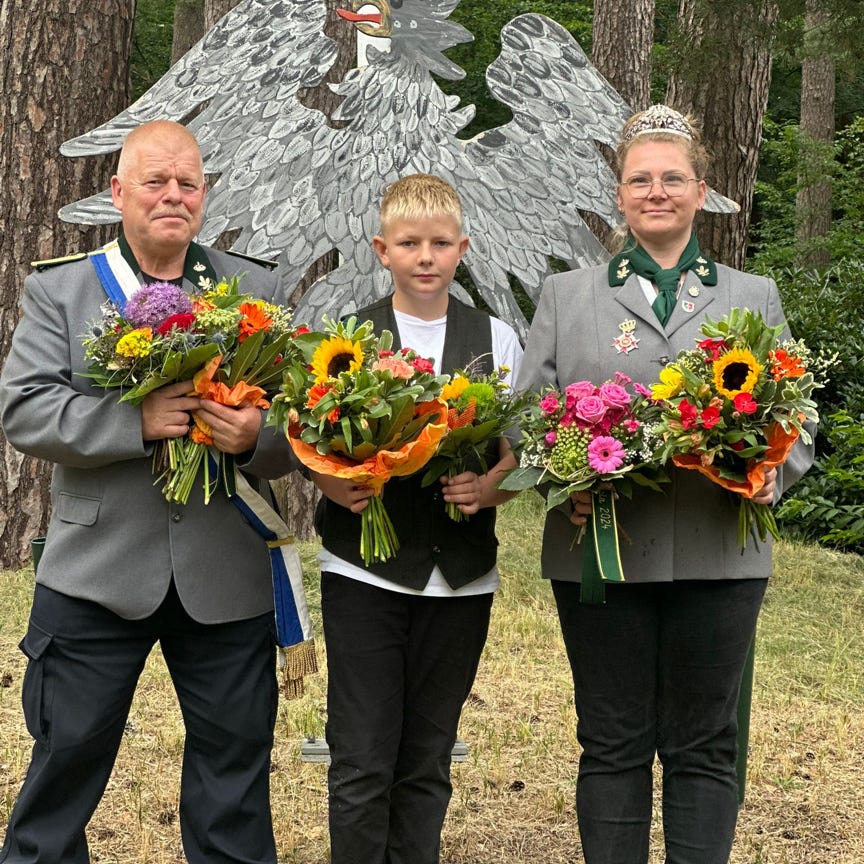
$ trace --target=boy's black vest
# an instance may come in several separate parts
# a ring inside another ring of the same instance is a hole
[[[400,544],[397,555],[382,564],[364,565],[360,553],[361,516],[322,497],[316,516],[316,523],[325,548],[341,558],[397,584],[419,590],[425,587],[435,565],[439,567],[449,585],[457,589],[486,574],[496,564],[495,507],[484,508],[459,523],[447,517],[440,481],[422,489],[421,480],[425,472],[422,468],[417,474],[407,477],[394,477],[385,484],[382,496]],[[473,364],[484,375],[494,371],[490,317],[486,313],[465,305],[450,294],[448,306],[446,332],[441,368],[444,375]],[[377,334],[385,328],[394,334],[394,351],[401,347],[391,296],[356,313],[359,321],[372,320]],[[498,462],[496,441],[493,454],[487,454],[487,468]],[[469,469],[480,471],[479,466],[468,465]]]

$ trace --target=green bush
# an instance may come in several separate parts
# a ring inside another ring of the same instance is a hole
[[[817,441],[817,457],[813,467],[786,496],[777,512],[778,520],[787,534],[806,538],[849,551],[864,552],[864,357],[863,322],[860,301],[864,287],[864,260],[845,259],[821,272],[787,268],[769,272],[778,282],[790,328],[795,336],[804,340],[811,349],[829,355],[836,353],[838,361],[828,372],[829,379],[824,389],[817,391],[821,417]]]

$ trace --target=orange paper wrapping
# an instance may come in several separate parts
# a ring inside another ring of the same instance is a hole
[[[760,461],[749,460],[746,481],[738,481],[720,477],[717,468],[712,465],[703,465],[699,455],[681,455],[673,457],[673,463],[678,467],[697,470],[722,487],[738,493],[746,498],[752,498],[764,486],[766,470],[784,464],[800,433],[793,428],[788,434],[779,424],[773,423],[765,428],[765,435],[768,445],[768,449]]]
[[[447,431],[447,405],[438,399],[417,404],[414,417],[436,413],[438,422],[432,421],[425,426],[416,439],[404,445],[398,450],[381,450],[362,462],[354,462],[347,458],[334,454],[320,455],[314,446],[306,443],[296,437],[289,435],[289,441],[296,455],[306,467],[321,474],[353,480],[359,485],[369,486],[379,496],[385,483],[393,476],[402,476],[414,473],[424,466],[434,454],[441,439]]]
[[[250,385],[242,381],[232,387],[220,382],[214,382],[214,377],[223,358],[221,355],[211,359],[193,378],[194,388],[191,394],[231,407],[238,407],[242,405],[249,405],[260,408],[269,408],[269,403],[264,397],[267,391],[257,386]],[[213,443],[210,427],[196,415],[192,415],[199,434],[195,440],[208,445]]]

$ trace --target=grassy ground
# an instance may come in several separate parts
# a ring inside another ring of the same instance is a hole
[[[775,571],[759,626],[747,798],[741,813],[732,864],[860,864],[864,859],[864,785],[860,782],[864,749],[864,560],[812,547],[780,543],[775,556]],[[570,676],[548,585],[537,576],[541,513],[533,496],[524,496],[506,507],[502,516],[501,588],[494,606],[492,629],[475,687],[464,712],[459,734],[469,745],[469,760],[453,767],[454,794],[444,834],[443,860],[451,864],[497,864],[503,862],[581,863],[572,796],[578,755]],[[142,677],[115,772],[89,830],[92,860],[120,864],[178,864],[183,861],[177,821],[178,769],[183,737],[176,704],[160,655],[154,653]],[[299,761],[301,738],[323,734],[325,707],[323,673],[309,679],[304,698],[280,705],[272,798],[280,862],[327,863],[325,765]],[[26,625],[33,575],[27,570],[0,575],[0,834],[26,769],[30,744],[20,712],[20,688],[26,662],[16,647]],[[314,547],[305,548],[311,608],[319,610]],[[654,849],[660,849],[660,824],[654,831]]]

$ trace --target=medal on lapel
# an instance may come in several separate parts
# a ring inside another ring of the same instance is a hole
[[[622,333],[613,340],[613,346],[618,354],[628,354],[637,348],[639,340],[635,335],[636,322],[632,318],[619,323],[618,328]]]

